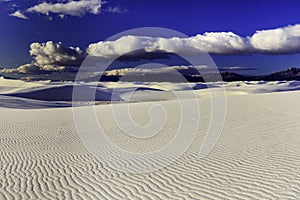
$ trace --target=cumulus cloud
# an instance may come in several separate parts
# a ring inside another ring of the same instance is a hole
[[[125,57],[122,61],[133,58],[150,59],[158,58],[154,54],[163,55],[161,58],[168,58],[168,53],[175,53],[183,55],[197,55],[205,53],[218,54],[287,54],[300,53],[300,24],[267,30],[261,30],[257,31],[251,36],[243,37],[231,32],[218,32],[199,34],[190,37],[184,38],[175,37],[171,38],[156,37],[134,36],[131,35],[125,36],[113,41],[102,41],[90,44],[84,51],[77,47],[66,47],[61,43],[55,43],[51,41],[44,43],[35,42],[30,45],[30,54],[34,59],[33,64],[24,65],[18,68],[19,73],[39,71],[45,72],[54,71],[65,71],[68,66],[78,67],[83,61],[86,56],[89,55],[106,59],[115,59],[120,58],[125,55]],[[220,70],[255,70],[255,68],[244,68],[237,66],[220,68]],[[106,74],[123,74],[133,69],[125,69],[108,72]],[[192,70],[187,66],[177,66],[177,70]],[[166,69],[159,69],[160,72]]]
[[[49,74],[55,72],[77,72],[80,65],[84,59],[86,55],[85,51],[83,51],[78,47],[66,47],[60,42],[55,44],[53,41],[49,41],[45,43],[39,43],[35,42],[30,45],[30,49],[29,51],[31,56],[33,56],[34,60],[32,63],[22,65],[17,68],[11,69],[0,69],[0,73],[4,73],[9,74],[7,73],[28,74]]]
[[[94,72],[93,75],[117,76],[132,75],[158,74],[163,74],[167,73],[169,74],[173,73],[178,72],[183,75],[192,75],[199,74],[199,72],[215,72],[215,68],[205,65],[194,66],[188,65],[189,66],[182,65],[177,66],[169,66],[154,68],[128,68],[114,69],[100,72]],[[31,63],[29,64],[24,64],[17,68],[10,69],[4,68],[5,69],[0,69],[0,73],[8,74],[12,73],[23,74],[31,74],[35,75],[42,74],[50,74],[54,72],[60,72],[60,73],[64,72],[75,73],[78,71],[78,67],[62,66],[49,64],[45,65],[41,65],[36,63]],[[221,71],[230,71],[251,70],[257,70],[256,68],[252,68],[236,66],[232,66],[228,67],[223,67],[218,69]]]
[[[95,15],[100,13],[100,9],[102,4],[100,0],[81,0],[77,1],[70,1],[66,3],[55,3],[55,4],[44,2],[40,4],[34,6],[27,9],[27,12],[31,12],[40,13],[42,14],[49,15],[49,13],[54,13],[62,15],[67,15],[80,17],[88,13],[95,14]]]
[[[231,32],[214,32],[206,33],[184,38],[175,37],[171,38],[134,36],[124,36],[114,41],[101,41],[97,43],[90,44],[87,50],[90,55],[106,58],[113,58],[137,49],[141,49],[147,52],[154,52],[161,51],[170,52],[185,55],[196,55],[204,53],[219,54],[252,54],[256,53],[263,54],[281,54],[300,53],[300,24],[296,25],[267,30],[256,31],[252,36],[243,37]]]
[[[28,17],[23,14],[20,10],[18,10],[13,13],[9,15],[11,16],[23,19],[28,19]]]
[[[222,32],[218,33],[206,33],[202,35],[200,34],[191,37],[185,38],[180,38],[176,37],[170,38],[163,38],[159,37],[157,38],[138,36],[125,36],[118,39],[114,41],[101,41],[97,43],[90,44],[87,51],[90,55],[108,58],[116,56],[120,56],[128,52],[133,51],[137,49],[142,49],[148,52],[168,52],[177,53],[183,55],[195,55],[207,52],[207,53],[224,54],[237,54],[249,51],[250,47],[245,39],[233,33],[229,32]]]
[[[119,56],[123,55],[136,50],[144,49],[148,46],[152,46],[151,45],[155,39],[150,37],[132,36],[128,35],[130,36],[125,36],[118,39],[114,41],[101,41],[97,43],[90,44],[88,48],[87,49],[88,54],[94,56],[107,58]],[[151,44],[146,44],[149,43]]]
[[[243,52],[248,50],[247,41],[243,38],[231,32],[213,32],[211,33],[206,33],[186,38],[159,38],[154,42],[153,46],[147,47],[147,50],[153,50],[158,49],[182,54],[193,55],[205,52],[209,53],[220,54],[230,54]]]
[[[4,69],[0,70],[0,73],[11,73],[28,74],[46,74],[54,72],[62,72],[66,71],[66,67],[62,66],[46,65],[37,65],[36,63],[33,63],[29,64],[21,65],[20,67],[12,69]]]
[[[30,55],[33,56],[37,64],[42,65],[54,65],[73,66],[79,66],[85,57],[85,53],[78,47],[64,47],[62,43],[54,43],[53,41],[49,41],[45,43],[39,43],[35,42],[30,45]]]
[[[299,53],[300,51],[300,24],[296,24],[298,25],[284,27],[275,29],[268,30],[264,30],[256,31],[256,33],[250,38],[249,39],[254,49],[258,53],[280,54]]]
[[[168,73],[172,73],[176,71],[181,73],[186,74],[187,71],[194,70],[196,73],[196,70],[205,70],[210,69],[212,68],[205,65],[193,66],[186,66],[182,65],[180,66],[169,66],[157,68],[150,69],[140,68],[126,68],[109,70],[101,73],[107,76],[123,76],[127,74],[150,74]]]

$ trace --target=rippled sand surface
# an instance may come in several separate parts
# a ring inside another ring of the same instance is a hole
[[[254,94],[227,97],[227,113],[223,132],[216,146],[208,156],[202,159],[198,157],[199,146],[203,137],[206,127],[200,126],[198,135],[192,146],[174,163],[160,170],[148,173],[137,173],[121,172],[94,158],[92,154],[87,151],[80,140],[73,121],[72,108],[32,109],[25,110],[19,109],[4,109],[0,111],[0,131],[1,153],[0,162],[0,199],[168,199],[297,199],[300,195],[300,109],[297,105],[300,98],[300,92],[280,92],[282,93]],[[125,136],[120,136],[120,131],[110,119],[112,117],[110,105],[98,105],[96,109],[97,115],[103,119],[104,127],[116,144],[128,146],[128,141]],[[159,148],[167,142],[154,137],[155,142],[150,140],[140,145],[139,140],[129,140],[131,149],[141,149],[141,145],[150,150]],[[172,123],[166,125],[163,134],[166,140],[172,138],[177,121],[176,115],[170,115]],[[132,110],[138,114],[141,107],[149,107],[152,103],[135,103],[131,105]],[[172,101],[160,102],[175,112]],[[202,116],[208,116],[209,109],[203,107]],[[206,100],[202,98],[199,102],[205,105]],[[143,121],[145,116],[141,115],[139,120]],[[203,117],[203,123],[209,117]],[[85,106],[77,109],[86,109]]]

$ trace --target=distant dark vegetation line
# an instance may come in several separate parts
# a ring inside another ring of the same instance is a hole
[[[219,74],[215,73],[205,73],[205,75],[184,75],[169,73],[162,73],[150,74],[152,73],[144,74],[131,74],[123,76],[107,76],[105,75],[86,78],[80,80],[82,81],[91,82],[89,81],[112,82],[122,81],[125,82],[209,82],[220,81],[220,75],[223,81],[229,82],[236,81],[281,81],[300,80],[300,68],[289,68],[289,69],[282,71],[265,75],[249,76],[251,75],[242,75],[237,73],[231,72],[222,72]],[[51,76],[51,74],[47,76],[34,76],[34,75],[15,76],[1,75],[8,79],[18,79],[30,81],[46,80],[50,80],[54,82],[59,81],[75,81],[76,73],[73,74],[66,77],[60,75],[59,77]]]

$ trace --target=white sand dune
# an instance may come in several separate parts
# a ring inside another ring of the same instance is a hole
[[[80,105],[84,105],[83,101],[97,101],[101,102],[106,101],[133,101],[133,102],[172,100],[176,99],[173,93],[174,91],[179,92],[182,94],[186,93],[188,98],[191,90],[197,91],[198,97],[208,96],[209,94],[207,88],[214,90],[225,88],[228,95],[239,95],[259,93],[265,93],[291,91],[295,91],[300,90],[300,81],[275,81],[271,82],[261,81],[249,81],[227,82],[201,83],[172,83],[164,82],[160,83],[156,82],[110,82],[96,83],[74,84],[71,82],[52,82],[46,81],[28,82],[17,80],[11,80],[0,78],[0,99],[6,99],[11,97],[15,97],[11,100],[17,103],[16,98],[23,98],[26,103],[26,99],[44,101],[39,103],[36,101],[35,103],[31,103],[31,107],[45,107],[49,102],[55,105],[61,103],[61,101],[66,102],[70,105],[71,100],[81,102]],[[75,98],[72,96],[74,85],[79,95]],[[25,108],[24,104],[20,104],[20,108]],[[15,104],[14,108],[18,108],[18,104]],[[92,99],[88,96],[93,93]],[[0,107],[5,107],[4,102]]]
[[[231,94],[227,96],[227,109],[225,125],[221,136],[217,144],[211,153],[203,159],[198,158],[199,148],[207,129],[207,123],[210,119],[209,98],[198,98],[201,106],[201,124],[196,138],[192,146],[174,163],[162,169],[149,173],[131,173],[121,172],[98,160],[89,152],[84,147],[77,133],[73,119],[72,108],[48,109],[0,109],[0,153],[0,199],[177,199],[296,199],[300,197],[300,109],[297,105],[300,98],[300,92],[287,90],[297,90],[300,85],[296,82],[268,83],[225,83],[226,90]],[[160,136],[152,138],[143,143],[138,139],[133,139],[127,135],[122,135],[121,131],[114,122],[110,104],[96,106],[96,113],[112,141],[133,151],[158,149],[174,136],[179,120],[174,101],[134,103],[129,106],[136,115],[137,120],[143,123],[149,119],[141,110],[155,104],[161,104],[176,114],[168,115],[168,121]],[[157,84],[146,84],[142,87],[156,88],[158,90],[144,90],[146,99],[156,92],[169,92]],[[119,89],[120,97],[125,97],[129,88],[135,85],[130,83],[124,83],[124,87]],[[101,86],[107,92],[114,87],[114,83],[105,83]],[[171,85],[169,86],[184,91],[185,85]],[[48,84],[28,83],[41,85],[34,85],[35,90]],[[142,95],[138,93],[136,99],[143,100]],[[114,149],[107,149],[105,153],[112,153]],[[22,88],[30,92],[30,86]],[[203,94],[205,90],[199,90],[199,96]],[[79,107],[73,109],[85,109],[88,107]],[[20,90],[10,88],[15,93]],[[222,83],[215,83],[216,87]],[[165,162],[158,157],[158,161]],[[126,106],[125,103],[117,106]],[[26,97],[21,99],[26,102]]]
[[[91,86],[87,85],[61,85],[63,86],[47,87],[40,87],[34,90],[30,89],[25,90],[8,94],[5,95],[9,96],[12,96],[30,99],[33,99],[45,101],[73,101],[71,100],[78,101],[118,101],[122,100],[115,95],[113,97],[111,93],[99,90],[96,89]],[[78,98],[73,98],[73,91],[74,87],[79,93]],[[89,99],[88,94],[92,93],[94,92],[93,98]]]
[[[17,97],[2,95],[0,95],[0,110],[3,109],[9,108],[26,109],[46,108],[53,108],[68,107],[72,106],[72,104],[67,102],[56,102],[42,101],[33,99],[29,99]]]
[[[76,84],[69,82],[57,82],[43,81],[29,82],[18,80],[5,79],[0,76],[0,107],[17,108],[36,108],[59,107],[67,107],[76,101],[80,105],[90,105],[89,101],[96,101],[96,104],[114,101],[115,102],[129,101],[134,102],[157,101],[172,100],[176,99],[173,92],[178,92],[183,96],[190,98],[190,91],[193,89],[199,98],[210,96],[208,88],[215,91],[221,90],[225,87],[227,96],[277,92],[292,91],[300,90],[300,81],[274,81],[270,82],[262,81],[249,81],[227,82],[199,83],[191,83],[145,82],[111,82]],[[72,96],[74,87],[74,84],[79,95],[75,98]]]

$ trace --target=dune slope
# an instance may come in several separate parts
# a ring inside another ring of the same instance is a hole
[[[198,154],[199,146],[207,127],[204,125],[199,127],[199,134],[190,149],[173,164],[155,172],[135,174],[118,171],[95,159],[83,146],[76,131],[73,121],[71,108],[30,110],[5,109],[0,111],[0,139],[1,145],[0,170],[0,199],[297,199],[300,195],[300,123],[300,109],[296,106],[300,97],[300,92],[283,92],[279,93],[227,96],[227,117],[222,135],[212,152],[205,159],[199,159]],[[120,136],[120,131],[112,121],[110,105],[101,105],[96,107],[97,114],[106,122],[104,126],[115,142],[122,146],[127,142],[127,136]],[[177,120],[170,115],[172,123],[168,124],[163,134],[166,139],[170,139]],[[207,106],[209,99],[204,98],[199,100],[204,109],[202,110],[203,124],[209,117]],[[141,107],[149,107],[153,102],[132,104],[131,108],[138,114]],[[160,148],[164,141],[156,142],[151,141],[142,145],[150,149]],[[139,140],[131,140],[130,147],[140,149]],[[175,105],[172,101],[159,102],[170,109]],[[140,121],[146,120],[143,115],[139,115]]]

